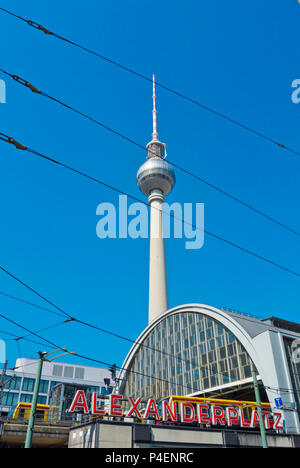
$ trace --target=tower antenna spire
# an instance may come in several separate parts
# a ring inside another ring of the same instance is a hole
[[[157,141],[158,139],[157,126],[157,118],[156,99],[156,95],[155,78],[155,74],[153,74],[153,112],[152,110],[153,116],[153,132],[152,136],[154,141]]]

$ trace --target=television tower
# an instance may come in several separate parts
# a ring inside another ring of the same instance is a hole
[[[175,185],[176,180],[173,167],[165,161],[165,144],[158,141],[157,124],[156,95],[155,88],[155,75],[153,75],[153,128],[152,139],[147,145],[148,156],[146,161],[139,169],[137,175],[137,183],[142,193],[148,196],[148,200],[150,207],[150,259],[149,282],[149,323],[168,310],[168,301],[164,239],[163,230],[163,212],[162,210],[165,196],[169,194]]]

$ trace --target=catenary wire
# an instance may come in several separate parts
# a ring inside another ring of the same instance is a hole
[[[74,321],[92,328],[102,332],[107,333],[114,336],[124,340],[129,341],[133,343],[160,353],[165,354],[174,359],[178,359],[182,362],[191,364],[193,362],[190,360],[185,360],[177,356],[149,346],[145,345],[144,344],[122,336],[88,323],[77,319],[69,320],[59,323],[53,326],[42,329],[35,332],[30,332],[30,334],[35,334],[39,332],[44,331],[59,325],[69,322]],[[263,384],[264,388],[274,390],[278,392],[279,390],[284,392],[291,393],[299,393],[296,391],[279,387],[278,388],[265,386]],[[30,336],[26,335],[22,337],[18,337],[17,335],[13,335],[6,332],[2,332],[5,334],[16,337],[15,341],[25,340],[30,341],[34,343],[40,344],[42,343],[32,341],[27,339],[26,336]],[[221,373],[218,373],[219,376],[225,376]],[[176,382],[171,384],[177,385]],[[186,388],[192,389],[190,386]],[[146,377],[152,378],[147,375]],[[12,370],[17,369],[16,367]],[[40,337],[41,339],[45,338]],[[195,391],[199,391],[198,389]],[[169,381],[166,382],[170,383]]]
[[[187,362],[191,364],[191,361],[184,360],[181,358],[176,356],[157,349],[143,344],[127,337],[125,337],[112,331],[101,328],[96,325],[88,323],[76,318],[72,317],[72,318],[58,324],[61,324],[74,321],[82,325],[95,329],[99,331],[110,335],[124,340],[133,344],[137,344],[141,346],[166,355],[184,362]],[[63,312],[68,318],[70,316],[62,309],[52,302],[52,306]],[[41,297],[39,293],[34,289],[30,287],[30,290],[39,297]],[[27,302],[26,303],[34,307],[37,305]],[[15,297],[12,298],[23,302],[23,300]],[[16,280],[20,282],[18,278],[14,274],[13,276]],[[24,337],[16,337],[20,340],[26,338]],[[44,309],[48,312],[52,312],[50,309]],[[2,270],[9,274],[6,269]],[[37,333],[43,331],[45,330],[38,330]],[[22,281],[21,281],[24,286],[26,284]],[[31,335],[26,335],[26,337],[29,336]]]
[[[61,309],[56,306],[51,302],[47,300],[47,302],[51,304],[53,306],[57,308],[59,308],[57,309],[63,312],[63,313],[69,317],[72,317],[68,314],[67,314]],[[88,326],[90,326],[94,327],[94,326],[89,324]],[[40,293],[39,295],[38,293],[39,297],[41,297]],[[32,291],[33,291],[31,287],[30,289]],[[23,281],[22,284],[24,284]],[[48,157],[47,159],[49,159]],[[53,159],[52,161],[54,161]]]
[[[82,112],[76,108],[67,104],[63,101],[52,96],[40,90],[24,79],[12,74],[1,68],[0,67],[0,72],[12,78],[35,93],[47,98],[79,115],[97,125],[103,128],[130,143],[145,151],[151,152],[151,150],[147,150],[144,146],[109,126],[90,116]],[[213,184],[191,171],[168,159],[169,162],[175,167],[187,175],[192,177],[196,180],[236,202],[250,210],[289,231],[298,236],[300,236],[299,232],[283,223],[275,218],[263,212],[263,211],[240,199],[234,195]]]
[[[143,204],[148,207],[148,203],[124,191],[117,188],[81,171],[32,149],[17,142],[12,138],[0,132],[0,139],[8,143],[12,144],[17,148],[26,151],[64,168],[69,170],[90,180],[100,184],[120,194],[126,195],[130,198]],[[199,232],[203,232],[209,236],[235,248],[254,257],[292,274],[298,277],[300,277],[299,273],[289,268],[252,251],[205,229],[199,229],[196,225],[187,222],[177,217],[171,213],[165,213],[171,218],[178,220],[183,223],[192,227]],[[51,305],[53,306],[52,302],[46,301]],[[158,210],[160,208],[152,207]],[[68,315],[70,319],[72,317]]]
[[[48,344],[57,348],[61,348],[58,346],[54,343],[42,337],[36,333],[37,332],[32,331],[9,318],[5,316],[2,314],[0,314],[0,317],[18,327],[24,330],[30,334],[31,335],[33,335],[42,340],[48,343]]]
[[[18,335],[13,334],[2,330],[0,330],[0,334],[6,335],[11,337],[15,337],[7,341],[13,340],[11,341],[16,341],[16,338],[19,338]],[[44,343],[39,342],[27,339],[28,338],[23,338],[24,340],[35,344],[42,345],[44,346]]]
[[[35,332],[38,333],[44,331],[59,325],[74,321],[80,324],[96,330],[109,335],[140,346],[151,350],[165,355],[172,358],[184,363],[192,364],[192,361],[190,360],[183,359],[180,357],[158,349],[144,344],[127,337],[123,336],[112,331],[97,326],[97,325],[89,323],[73,317],[72,319],[69,319],[44,329],[38,330]],[[11,340],[22,340],[31,335],[31,333],[22,337],[16,335],[12,335],[16,337]],[[30,303],[26,302],[26,303],[35,307],[35,304]],[[50,309],[44,309],[48,312],[52,312]],[[14,298],[22,302],[24,302],[18,298]],[[63,310],[60,307],[59,310]],[[37,292],[32,289],[35,293]]]
[[[61,313],[57,313],[57,312],[47,308],[41,306],[30,302],[12,295],[4,292],[2,291],[0,291],[0,295],[1,295],[10,299],[15,300],[17,301],[44,311],[63,317],[64,315]]]
[[[153,347],[144,344],[140,342],[124,336],[110,330],[105,329],[94,324],[89,323],[73,317],[72,320],[70,319],[62,323],[70,322],[73,321],[85,326],[92,328],[98,331],[115,337],[151,350],[160,353],[184,363],[192,364],[193,361],[184,359],[176,355],[171,354]],[[247,320],[253,323],[253,318],[248,318],[243,314],[243,320]],[[11,297],[21,302],[25,302],[21,299],[13,296]],[[25,303],[35,307],[37,305],[26,301]],[[47,312],[54,312],[49,309],[43,309]],[[12,335],[19,339],[23,339],[16,335]],[[42,331],[41,329],[37,332]],[[223,375],[222,373],[218,375]]]
[[[82,321],[74,317],[68,321],[72,321],[80,323],[81,322],[86,325],[94,328],[101,332],[106,333],[121,339],[143,346],[143,344],[130,338],[123,336],[112,331],[101,328],[94,324],[90,324]],[[256,320],[262,320],[264,319],[256,316],[252,316],[248,314],[231,309],[227,307],[218,307],[222,310],[239,315],[244,321],[248,321],[252,323]],[[22,303],[23,301],[27,305],[40,308],[46,312],[53,313],[51,309],[44,308],[33,303],[24,300],[18,297],[14,296],[1,292],[0,293]],[[150,349],[158,352],[162,352],[160,350],[150,347]],[[171,357],[176,357],[175,355],[171,355]],[[18,335],[11,335],[16,337]],[[188,360],[184,362],[189,362]]]
[[[45,300],[53,306],[57,308],[67,316],[70,317],[72,317],[68,314],[67,314],[51,302],[49,300],[45,299]],[[15,277],[15,276],[8,273],[7,270],[4,269],[0,267],[2,270],[6,272],[11,276],[16,279],[24,285],[26,284]],[[42,296],[38,293],[37,293],[39,297],[44,297]],[[30,290],[36,292],[31,288],[29,287]],[[55,161],[53,160],[52,160],[53,162]],[[27,284],[26,287],[28,287]],[[49,159],[48,157],[47,159]]]
[[[64,320],[64,321],[56,323],[52,325],[45,327],[41,329],[35,331],[37,332],[34,333],[38,333],[50,330],[59,326],[67,323],[71,321],[69,320]],[[21,336],[17,338],[15,338],[15,341],[20,341],[32,335],[31,333],[26,334],[28,335]]]
[[[207,111],[251,133],[269,142],[298,156],[300,156],[300,152],[288,146],[283,144],[267,135],[248,126],[237,120],[232,118],[225,114],[218,111],[213,108],[185,95],[184,94],[169,87],[157,81],[157,86]],[[103,60],[117,67],[149,82],[152,82],[152,79],[143,74],[136,71],[91,49],[51,31],[35,21],[29,20],[10,11],[1,7],[0,10],[16,18],[21,20],[34,28],[43,32],[47,35],[52,36],[78,48]]]
[[[270,219],[272,219],[271,217]],[[275,222],[277,222],[276,220]],[[280,223],[279,222],[279,224],[280,224]],[[284,225],[284,227],[285,227],[285,226]],[[288,229],[289,229],[289,228],[288,227]],[[298,233],[297,232],[297,234],[298,234]]]
[[[156,352],[163,354],[176,359],[182,362],[191,364],[192,361],[182,359],[179,356],[173,355],[162,350],[157,350],[159,349],[144,344],[118,334],[109,330],[104,329],[97,326],[83,321],[75,318],[74,318],[58,323],[61,324],[73,321],[85,326],[92,328],[104,333],[124,340],[133,344],[136,344],[149,349]],[[55,307],[59,310],[63,312],[66,316],[70,316],[59,307],[52,303],[53,307]],[[39,293],[35,289],[31,288],[30,290],[36,294],[40,297]],[[18,340],[24,339],[32,334],[30,334],[23,337],[17,337]],[[37,330],[36,334],[45,330],[46,329]],[[13,276],[18,282],[20,278],[17,278],[14,274]],[[52,312],[51,310],[45,308],[45,311]],[[36,304],[26,303],[30,305],[34,306]],[[22,302],[24,302],[18,298],[14,298]],[[2,270],[7,272],[6,268]],[[22,280],[22,284],[25,285],[25,284]]]
[[[71,318],[71,316],[55,305],[41,294],[34,290],[28,285],[11,273],[6,269],[2,266],[0,266],[0,270],[1,270],[16,281],[21,284],[26,288],[38,296],[43,300],[53,307],[55,308],[69,318]]]
[[[172,358],[180,361],[184,363],[192,364],[192,360],[187,360],[158,349],[147,345],[116,333],[99,327],[93,324],[88,323],[78,319],[73,318],[73,321],[109,335],[119,338],[132,343],[151,350],[168,356]],[[0,333],[6,334],[14,337],[13,341],[17,341],[24,340],[38,344],[42,344],[40,342],[36,342],[31,340],[26,340],[26,336],[20,337],[18,335],[14,335],[0,330]],[[280,390],[284,392],[293,392],[292,390],[285,388],[279,388],[264,386],[267,389],[274,390],[276,391]],[[243,319],[253,322],[253,319],[249,319],[243,316]],[[57,325],[72,321],[70,320],[61,322]],[[37,330],[38,333],[46,329]],[[222,376],[225,374],[218,373],[218,375]],[[51,312],[51,310],[45,309],[46,311]],[[30,305],[35,306],[35,304],[30,303]]]
[[[74,356],[88,361],[97,363],[103,365],[108,368],[113,366],[121,371],[123,370],[127,373],[131,373],[162,382],[167,383],[171,385],[177,385],[176,382],[169,381],[169,380],[153,376],[148,375],[141,372],[135,371],[131,369],[129,370],[115,364],[108,363],[92,357],[83,355],[76,353]],[[50,341],[25,327],[17,322],[13,321],[4,315],[0,314],[0,318],[1,317],[9,322],[26,331],[31,334],[36,336],[52,346],[54,346],[58,349],[64,348]],[[199,391],[192,387],[185,385],[179,385],[183,388],[190,389],[188,390]]]
[[[114,364],[115,368],[126,372],[126,374],[131,373],[155,380],[184,388],[195,391],[199,391],[199,389],[195,389],[192,387],[185,385],[179,385],[175,382],[165,379],[148,375],[131,369],[127,369]],[[62,349],[62,347],[48,340],[29,329],[18,323],[1,314],[0,315],[2,318],[22,329],[28,332],[32,335],[34,335],[41,339],[47,343],[59,349]],[[98,360],[98,359],[76,353],[75,356],[88,361],[97,363],[103,365],[110,368],[113,364],[107,362]],[[14,371],[18,368],[13,368]]]
[[[227,307],[218,307],[222,310],[239,315],[240,315],[243,320],[253,323],[254,320],[262,320],[265,318],[263,317],[251,316],[251,315],[235,310],[231,309]],[[116,337],[142,346],[142,343],[135,341],[131,338],[125,337],[112,331],[101,328],[94,324],[88,324],[84,322],[81,323],[95,328],[104,333],[111,334]],[[36,307],[47,312],[51,313],[55,312],[50,309],[44,308],[34,303],[26,301],[18,297],[2,292],[0,294],[1,294],[10,298],[34,307]],[[73,321],[80,323],[80,320],[72,317]],[[149,348],[155,351],[160,352],[160,350],[151,347]],[[62,313],[58,315],[63,316]],[[17,337],[17,335],[11,335]],[[175,355],[170,355],[173,357]],[[189,362],[188,360],[184,362]]]

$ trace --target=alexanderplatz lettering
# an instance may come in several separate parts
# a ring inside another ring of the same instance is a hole
[[[174,422],[206,424],[210,424],[214,426],[239,426],[243,428],[255,428],[259,426],[259,415],[257,410],[253,409],[251,415],[251,421],[246,419],[243,408],[228,407],[224,408],[221,406],[205,404],[199,404],[195,405],[185,402],[180,402],[179,409],[175,401],[171,404],[163,400],[161,407],[161,415],[154,399],[149,399],[144,410],[139,409],[143,399],[138,397],[135,401],[132,397],[125,398],[130,402],[131,407],[125,414],[122,410],[122,401],[125,400],[124,396],[114,394],[110,395],[108,410],[99,409],[97,406],[97,393],[92,393],[90,412],[84,390],[78,390],[68,411],[72,413],[81,409],[86,414],[91,414],[96,416],[121,417],[143,419],[154,419],[161,422]],[[266,429],[283,430],[282,414],[263,410],[264,422]]]

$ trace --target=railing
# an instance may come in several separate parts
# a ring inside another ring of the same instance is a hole
[[[48,426],[71,427],[74,423],[74,421],[60,420],[62,421],[52,421],[37,418],[35,421],[35,425],[42,426]],[[0,423],[4,424],[6,423],[20,425],[28,425],[28,419],[26,418],[0,418]]]
[[[261,321],[264,320],[262,317],[259,317],[255,315],[242,312],[238,310],[232,309],[228,307],[223,306],[219,308],[225,311],[233,313],[247,317],[253,318]]]

